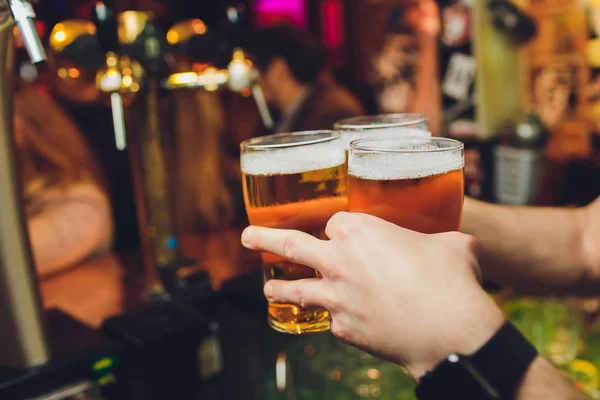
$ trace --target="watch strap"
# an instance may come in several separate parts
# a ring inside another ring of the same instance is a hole
[[[476,352],[467,357],[471,364],[478,371],[481,376],[485,377],[488,383],[499,392],[502,398],[512,398],[514,392],[532,362],[536,357],[538,353],[536,349],[511,322],[506,322],[488,342]]]
[[[507,321],[492,337],[489,341],[473,354],[469,355],[451,355],[437,366],[433,371],[425,374],[421,379],[416,391],[417,397],[421,400],[444,398],[497,399],[511,399],[520,382],[530,365],[537,355],[537,350],[521,333],[516,327]]]

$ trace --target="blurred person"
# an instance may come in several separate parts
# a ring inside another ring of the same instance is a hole
[[[358,100],[347,90],[337,83],[325,69],[326,54],[321,45],[306,33],[289,25],[281,25],[258,31],[250,42],[248,47],[253,60],[261,73],[260,82],[266,100],[280,115],[274,128],[275,132],[331,129],[334,123],[342,119],[363,114],[363,109]]]
[[[500,309],[481,287],[481,272],[476,255],[476,239],[462,233],[422,234],[405,229],[370,215],[355,213],[338,213],[331,218],[326,227],[327,240],[321,240],[304,232],[251,226],[243,232],[241,240],[245,247],[274,254],[292,262],[312,267],[319,271],[322,278],[303,279],[292,281],[270,280],[265,284],[264,293],[270,302],[326,307],[331,312],[331,331],[336,337],[376,355],[402,365],[419,384],[417,393],[430,392],[421,399],[443,398],[562,399],[586,399],[562,373],[534,349],[516,329],[506,322]],[[437,397],[430,396],[432,391],[437,393]]]
[[[43,278],[59,273],[81,262],[109,251],[111,247],[113,231],[112,215],[108,197],[108,189],[102,171],[79,131],[59,106],[51,99],[41,95],[33,86],[23,85],[15,94],[15,112],[14,129],[21,171],[24,203],[32,252],[38,275]]]
[[[434,0],[407,0],[391,11],[388,26],[384,34],[381,47],[372,60],[372,75],[371,79],[379,112],[384,113],[420,113],[427,116],[433,134],[439,134],[442,128],[442,110],[438,64],[438,38],[440,31],[439,8]]]
[[[175,95],[175,149],[177,170],[176,211],[179,228],[184,234],[226,229],[246,221],[239,173],[238,157],[231,161],[226,155],[223,144],[225,131],[225,121],[224,112],[218,93],[196,90],[198,91],[183,91]],[[230,167],[230,163],[238,167]],[[231,171],[236,170],[235,176]]]

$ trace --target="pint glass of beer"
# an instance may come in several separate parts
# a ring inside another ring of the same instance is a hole
[[[369,116],[361,116],[348,118],[334,123],[334,129],[340,133],[342,142],[348,153],[350,142],[363,138],[378,137],[418,136],[431,137],[431,133],[429,127],[427,118],[423,114],[409,113],[400,113],[396,114],[385,114]]]
[[[253,225],[300,230],[325,240],[324,232],[328,219],[337,212],[347,210],[345,154],[340,142],[339,134],[333,131],[309,131],[278,134],[250,139],[241,144],[241,164],[244,198],[249,222]],[[301,307],[297,305],[268,303],[268,323],[277,331],[293,334],[326,331],[330,326],[330,313],[321,307]],[[319,277],[318,272],[308,267],[288,262],[272,254],[262,253],[266,281],[272,279],[292,280]]]
[[[459,230],[464,194],[463,164],[463,143],[454,140],[441,138],[398,137],[396,138],[376,138],[356,140],[351,143],[348,165],[348,191],[349,211],[374,215],[400,226],[423,233],[435,233]]]

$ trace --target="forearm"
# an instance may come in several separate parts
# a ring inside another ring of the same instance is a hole
[[[544,400],[590,400],[585,394],[577,390],[572,382],[567,378],[555,367],[550,362],[543,358],[538,356],[531,365],[518,388],[515,398],[517,400],[546,399]]]
[[[528,207],[511,207],[488,204],[465,198],[465,204],[461,230],[476,237],[480,243],[479,256],[485,279],[516,288],[521,291],[531,293],[574,294],[582,295],[598,293],[600,289],[600,281],[594,259],[590,254],[590,246],[586,245],[587,235],[586,226],[589,210],[585,208],[579,209],[540,208]]]

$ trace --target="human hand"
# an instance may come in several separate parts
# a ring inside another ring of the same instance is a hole
[[[321,272],[322,278],[287,281],[270,280],[264,287],[265,296],[272,302],[326,307],[332,315],[331,331],[338,338],[374,354],[403,365],[416,380],[451,353],[469,354],[477,350],[499,329],[503,322],[501,311],[479,285],[480,271],[474,253],[475,240],[471,237],[457,232],[428,235],[410,231],[369,215],[343,212],[334,215],[327,224],[326,233],[330,240],[321,240],[300,231],[274,229],[251,226],[242,233],[242,242],[245,247],[282,256],[290,261],[312,267]]]

